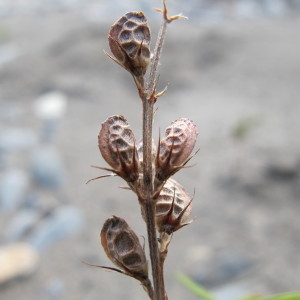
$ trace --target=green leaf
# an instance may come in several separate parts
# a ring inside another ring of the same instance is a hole
[[[300,292],[289,292],[287,293],[279,294],[271,296],[266,297],[261,300],[300,300]]]
[[[241,299],[239,300],[300,300],[300,292],[290,292],[286,293],[280,294],[268,296],[267,297],[259,296],[248,296],[244,297]]]
[[[249,295],[244,297],[243,297],[238,300],[263,300],[263,296],[257,295]]]
[[[200,297],[200,299],[207,300],[217,300],[211,293],[191,279],[186,275],[182,273],[178,273],[176,276],[177,280],[184,286],[189,290],[196,295]]]

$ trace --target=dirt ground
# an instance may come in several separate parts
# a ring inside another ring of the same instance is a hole
[[[300,289],[300,218],[300,143],[299,138],[300,118],[300,30],[300,18],[290,18],[249,21],[230,21],[210,26],[181,21],[170,26],[161,64],[160,88],[169,83],[167,94],[158,101],[154,127],[156,135],[178,117],[187,117],[195,121],[199,130],[198,146],[201,150],[191,162],[196,166],[181,171],[175,177],[191,194],[195,193],[193,207],[194,222],[174,235],[166,265],[166,280],[169,299],[197,299],[174,278],[177,272],[185,273],[211,290],[216,291],[225,286],[242,288],[243,293],[268,294]],[[102,54],[102,49],[108,49],[106,38],[109,24],[92,23],[74,14],[61,13],[54,16],[20,17],[1,20],[1,27],[9,32],[10,43],[18,47],[20,54],[12,60],[0,66],[0,104],[2,108],[10,106],[17,107],[19,113],[12,126],[39,128],[40,123],[32,113],[33,101],[43,93],[56,90],[64,93],[68,100],[67,113],[61,121],[53,143],[62,155],[67,172],[63,201],[46,196],[44,200],[60,205],[61,201],[74,205],[84,213],[85,223],[81,231],[52,245],[42,252],[38,269],[31,277],[15,281],[0,287],[0,300],[35,299],[127,299],[136,300],[145,299],[144,293],[134,280],[121,275],[86,266],[82,261],[103,265],[111,265],[100,246],[99,232],[105,220],[113,214],[125,218],[140,236],[146,236],[145,227],[140,217],[138,203],[131,192],[117,188],[124,183],[118,178],[105,178],[85,185],[86,181],[103,173],[89,165],[106,166],[97,148],[97,137],[101,122],[113,114],[123,114],[131,125],[138,139],[141,135],[141,106],[130,75]],[[10,157],[10,164],[26,167],[26,153],[16,157]],[[8,216],[3,217],[0,228],[4,232]],[[154,27],[153,36],[158,31]],[[1,121],[3,126],[9,125]]]

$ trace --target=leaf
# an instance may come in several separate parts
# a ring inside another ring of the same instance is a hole
[[[274,295],[263,298],[262,300],[300,300],[300,293],[299,291],[297,292],[289,292],[281,294]]]
[[[241,300],[300,300],[300,292],[288,292],[286,293],[280,294],[268,296],[266,297],[255,295],[251,296],[247,296],[240,299]]]
[[[196,295],[200,297],[200,299],[207,300],[217,300],[211,293],[191,279],[186,275],[182,273],[178,273],[176,276],[177,280],[189,290]]]
[[[246,296],[238,299],[241,300],[263,300],[263,296],[257,295],[250,295]]]

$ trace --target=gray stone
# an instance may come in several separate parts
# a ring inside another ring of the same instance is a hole
[[[280,17],[284,15],[288,12],[288,6],[284,0],[265,0],[263,3],[263,4],[266,14],[272,17]]]
[[[40,148],[33,152],[31,159],[30,166],[30,173],[35,183],[42,187],[50,189],[56,190],[60,189],[63,185],[67,176],[60,153],[54,148],[45,146]]]
[[[20,50],[16,45],[12,44],[4,44],[2,47],[0,44],[0,66],[4,64],[8,63],[12,61],[20,55]]]
[[[25,196],[29,184],[29,180],[27,174],[22,170],[16,169],[12,169],[5,172],[0,182],[0,207],[7,211],[11,211],[17,207],[21,205],[21,204],[25,198]]]
[[[265,174],[267,178],[272,180],[279,181],[289,181],[294,180],[298,178],[300,173],[300,163],[299,159],[291,156],[287,156],[283,158],[279,158],[275,159],[268,164],[265,171]]]
[[[39,214],[37,210],[25,209],[27,210],[22,210],[15,214],[11,220],[8,224],[6,228],[5,235],[5,239],[10,242],[15,242],[20,240],[29,233],[38,222],[39,218]]]
[[[54,120],[59,119],[63,117],[66,111],[67,105],[67,100],[66,96],[62,93],[58,91],[53,91],[42,95],[34,101],[33,109],[36,115],[40,118],[44,120]]]
[[[228,281],[232,280],[250,270],[253,266],[253,262],[248,258],[238,253],[221,253],[213,257],[213,260],[208,261],[201,269],[195,277],[195,281],[206,287],[214,287],[226,284]]]
[[[45,294],[52,299],[60,298],[61,299],[65,291],[65,283],[61,279],[55,278],[46,283],[44,287]]]
[[[38,137],[36,133],[33,131],[29,129],[17,128],[7,128],[5,129],[1,129],[0,132],[0,151],[15,152],[26,150],[36,145],[38,141]]]
[[[58,208],[38,225],[32,233],[32,234],[28,239],[29,244],[35,248],[40,251],[45,249],[55,242],[62,239],[67,237],[75,233],[80,230],[83,225],[83,216],[80,210],[75,207],[71,206],[67,206]]]
[[[236,282],[231,283],[231,284],[219,287],[211,291],[214,296],[218,299],[226,300],[241,299],[247,295],[249,295],[254,292],[253,291],[249,291],[246,287]]]

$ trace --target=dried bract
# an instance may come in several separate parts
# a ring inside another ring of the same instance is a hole
[[[146,73],[147,68],[150,61],[150,50],[149,46],[150,42],[150,30],[147,23],[147,19],[142,12],[129,12],[117,21],[110,29],[108,38],[111,51],[115,57],[117,62],[133,75],[137,77],[142,76]]]
[[[168,179],[161,191],[156,201],[156,212],[155,216],[156,226],[157,230],[161,233],[165,232],[169,235],[188,224],[192,222],[188,220],[190,216],[192,208],[191,203],[192,203],[192,199],[181,185],[176,181],[172,179]]]
[[[106,161],[112,168],[112,171],[124,179],[129,183],[136,181],[138,177],[139,169],[139,164],[137,150],[135,144],[135,139],[134,135],[132,131],[129,127],[127,120],[123,116],[117,115],[108,118],[102,125],[102,127],[98,136],[98,143],[99,149],[103,157]]]
[[[126,274],[135,278],[141,281],[145,281],[148,277],[148,265],[143,247],[141,245],[137,236],[134,232],[129,226],[124,219],[114,216],[106,220],[101,231],[101,243],[108,257],[114,264],[122,269]]]
[[[166,129],[164,138],[159,142],[156,160],[156,171],[155,178],[158,185],[162,183],[181,168],[183,167],[188,160],[192,152],[195,145],[198,133],[197,128],[194,122],[186,118],[181,118],[176,120]]]

